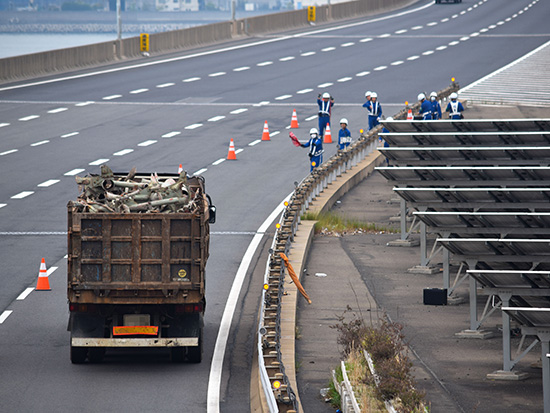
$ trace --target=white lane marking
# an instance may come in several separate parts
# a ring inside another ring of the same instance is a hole
[[[391,37],[391,34],[390,33],[387,33],[383,34],[377,37],[382,38],[386,38]]]
[[[61,181],[57,179],[51,179],[37,185],[39,187],[48,187],[53,185]]]
[[[296,58],[293,56],[288,56],[286,57],[280,58],[279,61],[284,62],[293,60]]]
[[[387,66],[383,66],[385,65],[381,66],[380,66],[373,69],[375,71],[379,71],[387,69]]]
[[[448,46],[447,45],[443,45],[438,47],[437,46],[436,50],[439,51],[445,50]]]
[[[273,62],[271,61],[267,61],[259,63],[258,62],[257,66],[262,67],[267,66],[273,64]]]
[[[305,118],[305,121],[310,121],[315,119],[319,116],[318,115],[314,115],[312,116],[311,116],[307,118]]]
[[[233,71],[238,72],[248,70],[251,68],[248,66],[242,66],[244,67],[240,67],[233,69]]]
[[[488,28],[484,28],[479,31],[481,33],[485,33],[489,31],[489,29]]]
[[[434,26],[438,24],[437,22],[431,22],[426,25],[431,27]]]
[[[271,135],[268,136],[273,137],[277,135],[280,134],[280,131],[275,131],[269,134]]]
[[[147,88],[142,88],[140,89],[133,90],[128,93],[133,94],[139,94],[144,93],[150,90]]]
[[[367,75],[370,74],[370,71],[362,71],[364,72],[360,72],[355,75],[358,77],[362,77]]]
[[[352,77],[344,77],[339,79],[336,81],[341,83],[349,81],[353,79]]]
[[[336,49],[335,47],[327,47],[320,50],[323,52],[327,52],[332,51]]]
[[[25,122],[27,121],[39,118],[41,116],[37,115],[31,115],[29,116],[27,116],[19,119],[17,120]]]
[[[309,51],[309,52],[302,53],[301,56],[305,57],[314,55],[317,53],[313,51]]]
[[[420,56],[416,55],[412,56],[411,56],[406,59],[410,61],[416,60],[420,58]]]
[[[497,26],[493,24],[493,25],[488,26],[489,29],[495,29]]]
[[[216,166],[220,164],[226,160],[226,158],[221,158],[216,161],[211,164],[215,166]]]
[[[33,287],[28,287],[30,288],[26,288],[16,299],[16,300],[20,300],[20,301],[25,299],[34,289]]]
[[[95,161],[89,163],[89,165],[96,166],[98,166],[104,164],[109,161],[109,159],[103,158],[104,159],[99,159]]]
[[[419,25],[421,26],[415,26],[410,29],[412,30],[419,30],[423,28],[423,26]]]
[[[252,105],[255,106],[257,107],[260,106],[264,106],[269,104],[271,102],[269,101],[262,101],[257,104]]]
[[[434,52],[433,50],[429,50],[424,52],[423,51],[422,55],[427,56],[433,54]]]
[[[47,111],[47,113],[52,114],[60,113],[68,110],[68,108],[64,107],[59,107],[61,108],[52,109],[54,110]]]
[[[117,152],[113,153],[114,156],[123,156],[130,153],[134,151],[134,149],[124,149]]]
[[[197,81],[201,79],[200,77],[190,77],[192,78],[183,79],[182,82],[189,83],[189,82],[193,82]]]
[[[244,151],[244,150],[242,147],[241,149],[237,149],[235,152],[235,154],[238,154]]]
[[[6,151],[0,153],[0,156],[2,156],[17,152],[19,150],[17,149],[14,149]]]
[[[72,133],[68,133],[60,136],[62,138],[67,138],[78,135],[80,133],[78,132],[70,132]]]
[[[10,197],[12,199],[22,199],[33,194],[35,192],[33,191],[23,191],[15,195]]]
[[[393,62],[389,65],[393,66],[397,66],[400,65],[404,63],[404,61],[396,61],[394,62]]]
[[[290,199],[290,194],[274,210],[266,219],[259,228],[249,245],[240,263],[228,296],[220,324],[218,335],[216,339],[211,365],[208,383],[207,398],[207,413],[219,413],[220,390],[223,365],[229,334],[233,318],[243,284],[254,255],[265,233],[277,216],[281,214],[284,208],[284,203]]]
[[[188,130],[192,130],[200,127],[204,125],[200,123],[195,123],[197,124],[192,124],[188,126],[187,125],[184,129]]]
[[[47,272],[46,275],[49,276],[55,271],[59,268],[55,266],[53,266],[48,269],[47,268]]]
[[[116,95],[111,95],[103,97],[102,100],[112,100],[117,99],[122,97],[122,95],[118,94],[114,94]]]
[[[49,140],[44,140],[42,141],[36,142],[32,144],[30,144],[31,147],[40,146],[46,144],[50,142]]]
[[[292,97],[292,95],[282,95],[274,98],[276,99],[274,100],[284,100],[288,99]]]
[[[240,108],[235,110],[234,110],[229,113],[232,114],[238,114],[243,113],[249,110],[246,108]]]
[[[443,19],[439,21],[442,23],[444,23],[449,21],[449,18],[443,18]]]
[[[167,133],[161,136],[163,138],[171,138],[180,134],[182,133],[179,131],[173,131],[168,133]]]
[[[469,37],[467,36],[463,36],[465,37],[462,37],[458,40],[462,41],[466,41],[469,40]]]
[[[471,37],[477,37],[481,34],[478,32],[473,32],[475,33],[471,33],[470,36]]]
[[[248,146],[254,146],[262,141],[260,140],[262,139],[258,139],[248,144]]]
[[[244,44],[217,49],[155,61],[149,61],[132,65],[109,69],[75,75],[51,79],[39,82],[27,83],[0,88],[1,91],[30,87],[34,86],[71,80],[112,73],[174,62],[177,61],[193,59],[193,58],[218,54],[282,41],[292,40],[322,33],[330,32],[387,20],[423,11],[425,9],[433,6],[435,2],[430,2],[417,8],[399,12],[392,14],[367,20],[321,29],[317,29],[287,36],[272,38]]]
[[[461,42],[457,41],[453,41],[448,44],[450,46],[454,46],[459,44]]]
[[[405,29],[403,29],[395,31],[395,34],[402,34],[407,32],[409,30]]]
[[[83,102],[75,104],[75,106],[80,107],[82,107],[90,105],[96,103],[93,101],[85,101],[87,102]],[[62,78],[61,80],[63,80]]]
[[[207,168],[203,168],[197,171],[193,174],[194,176],[199,175],[207,171]]]
[[[170,87],[175,85],[175,83],[171,82],[166,83],[157,85],[155,86],[158,88],[163,88]]]
[[[353,42],[349,42],[347,43],[341,44],[341,47],[349,47],[355,45],[355,43]]]
[[[225,118],[225,116],[221,115],[213,117],[207,120],[210,122],[216,122]]]
[[[333,83],[327,82],[327,83],[320,84],[316,87],[322,88],[325,88],[333,85]]]
[[[466,11],[462,11],[461,10],[460,15],[462,15],[466,14]]]
[[[296,92],[298,94],[303,94],[308,93],[313,91],[314,90],[310,88],[306,88]]]
[[[14,311],[10,310],[5,310],[0,316],[0,324],[3,324],[6,320],[11,314]]]
[[[8,205],[4,203],[0,203],[0,208],[2,208]]]
[[[226,72],[214,72],[216,73],[212,73],[207,76],[211,77],[217,77],[222,76],[226,74]]]
[[[456,15],[452,15],[451,18],[454,19],[458,18],[459,17],[458,14],[454,14]]]
[[[365,39],[361,39],[360,42],[362,43],[369,42],[373,40],[373,38],[363,38]]]
[[[85,169],[77,168],[75,169],[74,169],[65,173],[64,176],[73,176],[77,175],[77,174],[85,171]]]
[[[157,140],[149,140],[142,142],[138,144],[138,146],[143,147],[149,146],[158,142]]]
[[[11,124],[9,123],[0,123],[0,128],[3,127],[9,126]]]

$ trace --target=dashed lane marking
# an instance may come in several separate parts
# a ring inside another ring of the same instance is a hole
[[[150,90],[146,88],[142,88],[140,89],[133,90],[128,93],[133,94],[139,94],[144,93]]]
[[[48,111],[47,112],[47,113],[52,114],[60,113],[68,110],[68,108],[64,107],[60,107],[62,108],[58,108]]]
[[[319,116],[318,115],[314,115],[312,116],[311,116],[307,118],[305,118],[305,121],[310,121],[315,119]]]
[[[270,65],[274,64],[273,63],[272,61],[267,61],[259,63],[258,62],[257,66],[262,67]]]
[[[17,152],[19,150],[17,149],[14,149],[6,151],[0,153],[0,156],[2,156]]]
[[[134,151],[134,149],[124,149],[117,152],[113,153],[114,156],[123,156],[130,153]]]
[[[39,118],[41,116],[37,115],[32,115],[24,117],[23,117],[17,120],[25,122],[28,121]]]
[[[179,131],[173,131],[168,133],[167,133],[161,136],[163,138],[171,138],[180,134],[182,133]]]
[[[327,47],[320,50],[323,52],[327,52],[332,51],[336,49],[335,47]]]
[[[0,128],[3,127],[9,126],[11,124],[9,123],[0,123]]]
[[[5,203],[1,203],[0,206],[0,208],[2,208],[8,205]]]
[[[95,101],[85,101],[87,102],[83,102],[77,103],[74,105],[77,107],[82,107],[90,105],[95,103]]]
[[[225,158],[221,158],[216,161],[211,164],[215,166],[216,166],[220,164],[226,160]]]
[[[260,140],[262,139],[258,139],[248,144],[248,146],[254,146],[262,141]]]
[[[80,133],[78,132],[70,132],[72,133],[68,133],[60,136],[62,138],[67,138],[78,135]]]
[[[284,62],[293,60],[296,58],[293,56],[288,56],[286,57],[280,58],[279,61]]]
[[[199,170],[194,173],[193,175],[199,175],[207,171],[207,168],[203,168]]]
[[[192,77],[190,78],[189,78],[182,80],[182,82],[187,83],[193,82],[197,81],[201,79],[200,77]]]
[[[57,179],[51,179],[36,185],[39,187],[49,187],[61,181]]]
[[[352,77],[344,77],[339,79],[336,81],[341,83],[349,81],[353,79]]]
[[[277,135],[280,134],[280,131],[275,131],[269,134],[271,135],[268,136],[273,137]]]
[[[221,120],[225,118],[225,116],[221,115],[220,116],[216,116],[209,119],[207,120],[210,122],[216,122]]]
[[[345,43],[340,46],[342,47],[349,47],[355,45],[355,43],[353,42],[347,42],[349,43]]]
[[[32,287],[28,287],[30,288],[27,288],[15,299],[21,301],[25,299],[30,293],[34,291],[34,288]]]
[[[239,67],[232,70],[236,72],[237,72],[249,70],[251,68],[248,66],[242,66],[244,67]]]
[[[108,100],[106,101],[117,99],[122,97],[123,96],[119,94],[115,94],[115,95],[106,96],[101,99],[104,100]]]
[[[23,191],[9,198],[14,199],[22,199],[27,197],[33,194],[35,192],[33,191]]]
[[[156,143],[159,141],[155,140],[148,140],[143,142],[142,142],[137,145],[141,147],[146,147]]]
[[[249,110],[246,108],[240,108],[235,110],[234,110],[229,113],[232,114],[238,114],[243,113]]]
[[[40,146],[46,144],[50,142],[49,140],[45,140],[37,142],[36,142],[32,144],[29,145],[32,147]]]
[[[360,72],[355,75],[358,77],[362,77],[367,75],[370,74],[370,71],[362,71],[364,72]]]
[[[313,51],[309,51],[309,52],[302,53],[301,56],[304,57],[311,56],[316,54],[317,53]]]
[[[203,124],[199,123],[195,123],[197,124],[193,124],[185,127],[184,129],[189,130],[193,130],[203,126]]]
[[[379,66],[373,69],[375,71],[379,71],[387,69],[387,66],[381,65],[383,66]]]
[[[323,88],[329,87],[333,85],[333,83],[329,82],[327,82],[325,83],[320,84],[316,87]]]
[[[314,90],[310,88],[306,88],[296,92],[298,94],[303,94],[308,93],[313,91]]]
[[[373,40],[373,38],[363,38],[365,39],[361,39],[360,42],[363,43],[369,42]]]
[[[170,87],[175,85],[176,84],[172,82],[168,82],[170,83],[167,83],[156,85],[157,88],[165,88]]]
[[[288,99],[292,97],[292,95],[283,95],[281,96],[275,97],[275,100],[284,100]]]
[[[242,148],[238,149],[235,151],[235,154],[238,154],[244,151],[244,149]]]
[[[13,311],[11,310],[5,310],[0,316],[0,324],[3,324],[10,315],[11,315]]]
[[[226,72],[214,72],[216,73],[212,73],[207,76],[211,77],[217,77],[222,76],[226,74]]]
[[[108,162],[111,159],[103,158],[102,158],[89,163],[89,165],[94,166],[99,166]]]
[[[65,173],[64,176],[74,176],[80,173],[85,171],[85,169],[77,168],[75,169],[74,169]]]

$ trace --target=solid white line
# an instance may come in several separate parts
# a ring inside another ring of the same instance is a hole
[[[61,181],[56,179],[55,179],[51,179],[37,185],[39,187],[48,187],[53,185]]]
[[[262,141],[260,140],[262,139],[258,139],[248,144],[248,146],[254,146]]]
[[[194,176],[199,175],[207,171],[207,168],[203,168],[197,171],[193,174]]]
[[[104,159],[99,159],[95,161],[89,163],[89,165],[96,166],[98,166],[104,164],[109,161],[109,159],[103,158]]]
[[[149,91],[149,89],[145,88],[141,88],[143,89],[139,89],[128,92],[131,94],[138,94],[143,93]]]
[[[220,164],[226,160],[226,158],[221,158],[216,161],[211,164],[215,166],[216,166]]]
[[[182,133],[178,131],[173,131],[168,133],[167,133],[161,136],[163,138],[171,138],[180,134]]]
[[[20,121],[24,121],[24,122],[35,119],[41,117],[38,115],[31,115],[29,116],[28,116],[18,119]]]
[[[66,111],[68,110],[68,108],[62,107],[60,108],[55,109],[48,111],[47,112],[47,113],[52,114],[54,114]]]
[[[142,142],[137,145],[143,147],[149,146],[158,142],[157,140],[149,140]]]
[[[33,191],[23,191],[9,198],[14,199],[22,199],[33,194],[35,192]]]
[[[26,288],[16,299],[17,300],[23,300],[35,289],[32,287],[28,287],[30,288]]]
[[[122,156],[130,153],[134,151],[134,149],[124,149],[117,152],[113,153],[114,156]]]
[[[84,169],[76,168],[78,169],[74,169],[65,173],[64,176],[72,176],[77,175],[77,174],[85,171],[85,169]]]
[[[217,336],[209,375],[207,397],[207,413],[218,413],[219,411],[221,381],[224,357],[232,321],[242,287],[244,281],[253,257],[266,231],[276,217],[281,214],[284,208],[284,203],[290,199],[290,194],[280,203],[259,228],[248,247],[242,259],[236,274],[229,294],[221,321],[219,331]]]
[[[17,152],[19,150],[17,149],[14,149],[10,150],[0,153],[0,156],[2,156]]]
[[[78,132],[73,132],[59,136],[62,138],[66,138],[78,135],[80,133]]]
[[[40,146],[44,144],[46,144],[50,142],[49,140],[45,140],[37,142],[36,142],[32,144],[30,144],[31,147]]]
[[[3,324],[6,320],[11,314],[14,311],[10,310],[5,310],[0,316],[0,324]]]

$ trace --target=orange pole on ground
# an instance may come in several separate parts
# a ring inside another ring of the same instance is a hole
[[[308,302],[310,304],[312,303],[308,295],[303,287],[300,282],[292,266],[289,261],[288,257],[283,253],[280,253],[280,256],[283,260],[290,276],[300,292]]]

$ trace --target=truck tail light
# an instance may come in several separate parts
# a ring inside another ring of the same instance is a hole
[[[194,313],[203,312],[203,305],[199,303],[195,304],[188,304],[176,305],[176,313]]]

